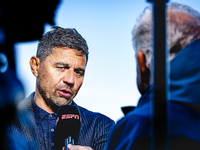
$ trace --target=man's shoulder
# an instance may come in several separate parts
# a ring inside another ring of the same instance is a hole
[[[131,137],[134,138],[140,135],[140,134],[145,135],[149,133],[150,122],[151,120],[149,107],[149,103],[146,103],[145,105],[138,107],[131,111],[125,116],[119,120],[118,120],[114,129],[115,131],[116,132],[121,134],[122,132],[124,135],[127,134],[135,132],[134,133],[135,137]]]
[[[134,110],[130,112],[125,116],[119,120],[117,122],[114,128],[113,129],[111,136],[112,138],[110,139],[108,149],[115,149],[119,148],[124,149],[132,149],[131,147],[133,142],[145,136],[145,137],[150,135],[150,121],[148,116],[148,112],[142,112],[143,110],[143,108],[139,107]],[[147,108],[147,107],[148,106],[144,107]]]
[[[151,104],[150,102],[146,102],[146,103],[140,106],[138,106],[133,110],[126,114],[126,117],[124,117],[125,119],[134,118],[141,118],[149,120],[150,119],[151,111]]]
[[[145,125],[150,123],[150,115],[148,111],[143,111],[143,108],[138,108],[140,109],[136,109],[130,112],[125,116],[119,120],[117,122],[117,126],[119,127],[124,126],[128,127],[127,130],[130,126],[131,129],[135,126],[139,124],[140,124],[140,128],[142,125],[142,124],[146,124]],[[139,127],[138,125],[137,127]]]
[[[34,95],[34,93],[33,92],[30,96],[24,99],[18,103],[16,113],[13,122],[11,123],[11,127],[13,131],[18,130],[24,134],[24,136],[30,137],[28,136],[36,137],[35,128],[35,121],[34,116],[32,110],[31,102]]]
[[[105,115],[99,112],[94,112],[85,108],[81,106],[78,106],[76,103],[76,105],[79,110],[80,114],[82,117],[82,119],[87,119],[95,121],[111,122],[115,123],[114,122],[112,119]]]
[[[17,105],[17,111],[22,112],[27,110],[31,108],[31,104],[34,94],[33,92],[31,95],[30,93],[30,96],[20,101]]]

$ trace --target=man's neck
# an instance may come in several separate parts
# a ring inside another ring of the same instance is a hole
[[[39,95],[38,96],[35,92],[34,99],[34,100],[37,106],[49,113],[55,113],[51,108],[51,107],[47,105],[43,98]]]

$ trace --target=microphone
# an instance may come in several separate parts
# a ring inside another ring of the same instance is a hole
[[[57,118],[56,123],[57,127],[56,128],[56,132],[55,136],[56,140],[55,149],[58,150],[62,150],[62,146],[63,148],[65,145],[65,150],[68,150],[67,145],[70,144],[74,145],[74,141],[76,141],[77,140],[80,129],[81,124],[80,123],[80,117],[79,112],[76,106],[66,105],[60,107],[57,113]]]

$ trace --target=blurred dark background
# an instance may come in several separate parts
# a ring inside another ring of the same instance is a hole
[[[54,16],[55,18],[56,11],[60,3],[60,0],[36,0],[32,1],[22,0],[9,0],[3,1],[0,1],[0,103],[1,125],[0,129],[1,137],[1,149],[5,149],[4,145],[5,141],[4,135],[5,129],[8,124],[13,119],[15,112],[15,105],[16,101],[24,98],[24,89],[21,83],[16,76],[16,69],[14,49],[14,44],[18,42],[22,42],[38,40],[43,34],[44,30],[44,25],[47,23],[51,25],[55,25]]]

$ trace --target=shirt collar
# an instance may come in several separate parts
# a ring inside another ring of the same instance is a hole
[[[36,121],[37,125],[38,124],[48,115],[49,115],[51,114],[47,112],[38,106],[37,105],[33,99],[32,100],[32,105],[34,114]],[[52,115],[56,116],[57,114],[58,113],[53,113]]]
[[[32,98],[32,106],[34,114],[36,121],[37,124],[39,124],[46,116],[50,114],[50,113],[47,112],[38,106],[37,105],[34,100],[34,98]],[[70,105],[75,106],[78,108],[80,114],[80,111],[78,105],[73,101],[72,100],[72,104]],[[51,114],[57,117],[57,113],[56,113]],[[81,113],[80,116],[81,121],[82,121],[81,117]]]

